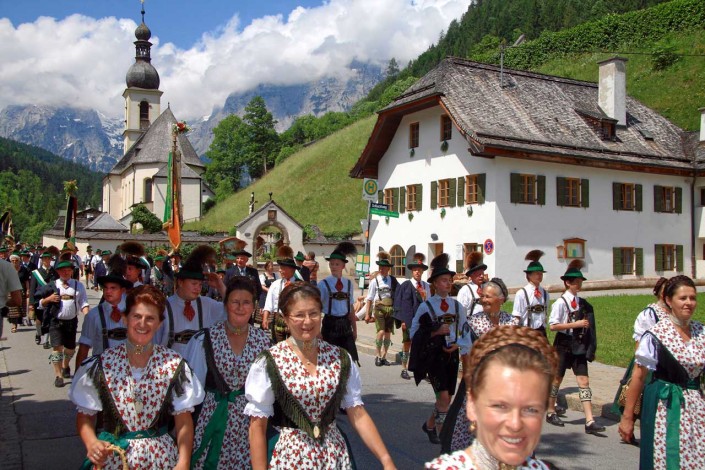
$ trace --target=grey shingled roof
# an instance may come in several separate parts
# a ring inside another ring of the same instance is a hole
[[[172,144],[172,127],[177,121],[169,107],[164,111],[116,164],[111,170],[109,174],[120,174],[131,165],[143,163],[167,163]],[[204,168],[205,166],[201,161],[185,134],[179,134],[177,138],[177,144],[181,151],[183,163],[192,166]]]
[[[500,84],[500,67],[452,57],[444,60],[379,113],[378,126],[351,175],[361,177],[363,167],[376,164],[388,146],[373,139],[378,138],[389,139],[391,129],[384,126],[398,126],[398,119],[390,119],[385,124],[384,117],[416,110],[415,105],[427,101],[425,108],[440,101],[471,144],[480,148],[497,146],[508,150],[563,155],[593,160],[679,169],[692,168],[692,160],[683,145],[683,131],[665,118],[631,97],[627,97],[627,127],[617,127],[617,141],[603,140],[589,123],[590,119],[603,119],[608,118],[598,106],[598,84],[504,68],[504,88]],[[647,130],[654,140],[646,140],[639,129]]]
[[[83,230],[95,220],[103,213],[97,209],[90,208],[76,213],[76,230],[78,231]],[[60,231],[63,233],[65,222],[66,210],[61,210],[57,219],[51,230]]]
[[[182,162],[181,167],[181,179],[200,179],[200,176],[192,169],[187,165]],[[157,173],[152,178],[167,178],[168,174],[168,164],[161,167]]]
[[[130,229],[116,220],[108,213],[102,213],[90,223],[83,228],[83,230],[93,232],[99,231],[100,232],[126,232]]]

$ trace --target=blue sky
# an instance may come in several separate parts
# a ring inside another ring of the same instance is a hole
[[[187,48],[197,41],[204,32],[215,31],[235,15],[239,17],[241,24],[246,25],[251,23],[253,19],[269,15],[281,14],[287,16],[297,5],[307,8],[324,4],[319,0],[145,0],[146,22],[153,31],[158,32],[163,41],[172,42],[181,48]],[[16,27],[21,23],[32,22],[41,16],[49,16],[60,20],[77,13],[95,18],[113,17],[140,20],[140,0],[0,0],[0,15],[10,19]]]
[[[293,85],[315,81],[326,77],[349,78],[356,72],[349,67],[352,61],[385,65],[393,57],[402,65],[415,58],[437,40],[440,32],[467,10],[470,0],[145,0],[146,22],[152,32],[152,62],[161,77],[162,103],[169,102],[178,116],[191,120],[209,116],[231,93],[246,92],[262,84]],[[124,106],[122,94],[125,87],[125,73],[134,61],[134,32],[140,20],[140,0],[0,0],[0,109],[13,104],[24,105],[77,106],[95,109],[107,116],[121,118]]]

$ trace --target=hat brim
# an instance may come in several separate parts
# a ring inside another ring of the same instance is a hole
[[[560,277],[560,279],[563,281],[567,281],[577,279],[581,279],[586,282],[587,278],[581,275],[565,275]]]
[[[332,254],[328,257],[323,258],[327,261],[336,260],[342,261],[345,263],[349,262],[346,256],[336,254]]]
[[[249,258],[253,257],[252,256],[252,254],[244,250],[240,250],[229,254],[234,257],[241,256],[245,256]]]
[[[413,264],[408,264],[406,265],[407,269],[410,269],[421,268],[425,271],[429,269],[430,268],[426,265],[422,263],[411,263]]]
[[[98,284],[102,286],[109,283],[119,284],[122,287],[127,289],[133,287],[133,283],[122,277],[108,275],[104,276],[99,276],[97,279]]]
[[[295,269],[298,268],[294,259],[289,258],[287,259],[279,259],[278,258],[277,263],[281,268],[281,266],[290,267]]]
[[[383,261],[377,261],[376,264],[381,267],[393,267],[393,264],[390,262],[386,260],[381,260]]]
[[[445,275],[450,275],[452,279],[456,274],[457,273],[448,269],[438,269],[440,270],[436,270],[436,272],[432,272],[430,276],[428,277],[427,281],[430,282],[439,277]]]
[[[186,279],[201,280],[205,280],[205,276],[202,272],[198,272],[181,269],[180,271],[174,274],[174,277],[178,279]]]
[[[467,270],[465,274],[468,276],[472,273],[479,270],[487,270],[487,265],[483,264],[482,264],[475,266]]]

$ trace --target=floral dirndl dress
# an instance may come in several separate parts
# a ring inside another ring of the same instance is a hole
[[[208,367],[208,374],[205,381],[207,393],[195,427],[193,468],[244,469],[251,467],[249,440],[249,416],[242,414],[247,402],[244,393],[245,382],[251,366],[260,353],[270,347],[271,341],[267,331],[249,327],[246,344],[241,354],[237,355],[232,351],[224,322],[220,322],[198,334],[209,334],[209,340],[204,340],[202,350],[205,354]],[[204,432],[209,428],[225,432],[205,443],[203,442]],[[215,421],[224,419],[224,429]],[[187,358],[192,357],[187,353]]]
[[[472,443],[472,435],[469,430],[470,423],[467,417],[466,410],[467,399],[466,388],[466,383],[462,379],[450,409],[443,429],[441,433],[442,447],[442,452],[453,452],[467,448]],[[494,327],[488,315],[483,312],[479,312],[470,316],[469,323],[473,342],[489,331]],[[518,326],[521,319],[501,310],[499,314],[499,325],[509,325]],[[446,429],[446,425],[451,427]]]
[[[664,318],[644,334],[636,353],[636,362],[653,371],[653,380],[645,386],[641,420],[640,469],[705,469],[705,401],[702,390],[702,380],[705,367],[705,335],[703,324],[691,320],[691,339],[685,342],[670,320]]]
[[[476,465],[467,453],[462,449],[451,454],[444,454],[430,462],[425,463],[425,469],[440,470],[486,470],[485,467],[480,467]],[[521,465],[517,467],[510,467],[519,470],[548,470],[549,467],[539,460],[529,458]]]
[[[252,367],[246,383],[246,393],[249,403],[244,412],[251,416],[272,418],[271,423],[276,424],[283,412],[283,425],[279,427],[280,434],[269,462],[270,469],[323,470],[352,468],[352,462],[343,435],[336,425],[334,415],[339,406],[345,409],[363,404],[361,398],[359,371],[347,351],[319,340],[316,376],[310,375],[299,358],[289,345],[289,341],[283,341],[272,347],[266,354],[270,354],[273,361],[268,368],[268,358],[261,357]],[[304,426],[297,426],[291,421],[277,398],[282,391],[275,391],[279,379],[289,397],[294,397],[305,417]],[[274,370],[278,371],[278,376],[270,377]],[[321,423],[321,427],[310,427],[314,423]],[[350,372],[344,377],[345,368]],[[329,413],[333,413],[332,421]]]
[[[147,366],[141,370],[141,375],[137,381],[134,375],[135,370],[129,365],[125,344],[105,350],[101,355],[87,359],[77,373],[69,397],[78,407],[79,412],[91,415],[103,410],[105,431],[97,437],[103,441],[118,436],[113,443],[127,447],[127,460],[130,469],[174,468],[178,460],[178,450],[173,438],[166,432],[170,415],[193,411],[193,407],[203,399],[203,390],[182,357],[170,349],[155,344]],[[122,470],[122,464],[118,455],[113,453],[103,468],[107,470]]]

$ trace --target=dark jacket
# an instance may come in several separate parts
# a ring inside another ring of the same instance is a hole
[[[96,280],[100,277],[108,275],[107,274],[107,268],[103,260],[101,260],[95,265],[94,276]]]
[[[597,347],[597,340],[596,325],[593,306],[583,298],[579,298],[579,309],[578,320],[586,318],[590,322],[590,327],[585,329],[575,329],[573,333],[573,345],[572,343],[573,354],[579,355],[584,353],[588,361],[592,362],[595,358]]]
[[[414,373],[414,379],[417,385],[426,378],[428,372],[434,368],[437,358],[442,354],[445,343],[445,337],[440,335],[433,337],[430,335],[441,326],[439,320],[432,320],[430,313],[426,313],[419,318],[419,327],[412,338],[411,352],[408,365],[408,369]]]
[[[37,308],[39,300],[43,297],[37,295],[39,288],[42,287],[33,275],[30,275],[30,282],[29,293],[28,295],[30,304]],[[47,284],[51,283],[51,281],[56,279],[54,276],[54,271],[50,267],[47,271],[43,267],[37,268],[37,270]]]
[[[394,311],[394,318],[404,322],[409,330],[411,328],[414,315],[418,308],[422,302],[422,298],[410,280],[402,283],[396,290],[393,301]]]
[[[308,267],[301,265],[303,266],[298,266],[297,269],[305,282],[310,282],[310,270]]]
[[[245,268],[245,276],[251,279],[256,289],[256,293],[255,300],[258,300],[260,298],[262,291],[262,287],[260,282],[258,270],[253,267],[247,266]],[[240,275],[240,270],[238,266],[234,265],[226,271],[225,276],[224,282],[226,286],[232,278]]]

